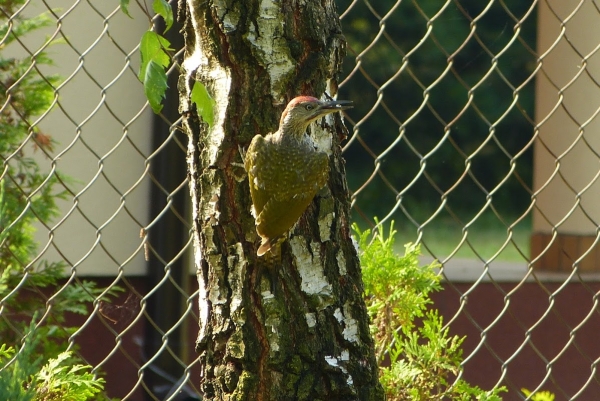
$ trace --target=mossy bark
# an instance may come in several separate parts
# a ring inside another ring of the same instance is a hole
[[[196,348],[200,356],[202,392],[206,400],[383,400],[383,392],[379,383],[364,301],[359,261],[350,236],[349,197],[340,145],[345,130],[339,116],[329,117],[310,129],[317,146],[330,155],[330,179],[282,245],[281,261],[274,264],[256,256],[258,241],[251,212],[251,200],[239,148],[246,148],[254,135],[276,131],[281,112],[290,99],[301,94],[322,97],[324,92],[334,96],[345,44],[333,0],[314,2],[280,0],[208,1],[189,1],[182,5],[186,45],[182,76],[179,83],[184,126],[189,135],[188,157],[190,190],[192,195],[195,257],[199,283],[200,327]],[[216,101],[213,126],[209,127],[199,119],[190,101],[190,91],[195,80],[201,81]]]

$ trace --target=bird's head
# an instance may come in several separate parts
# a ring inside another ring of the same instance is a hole
[[[300,96],[291,100],[288,104],[281,117],[279,130],[283,133],[289,133],[293,135],[301,136],[306,130],[309,124],[327,114],[347,109],[352,107],[352,102],[343,100],[323,101],[313,97],[307,96]]]

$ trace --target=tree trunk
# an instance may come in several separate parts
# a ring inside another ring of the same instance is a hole
[[[248,181],[244,172],[239,148],[246,148],[255,135],[264,135],[277,129],[279,116],[289,100],[299,94],[320,97],[326,92],[333,96],[337,91],[336,78],[343,58],[345,42],[333,0],[314,2],[282,0],[188,1],[185,7],[185,52],[182,75],[179,84],[184,125],[190,139],[188,149],[189,182],[193,205],[194,246],[199,285],[200,329],[196,347],[200,355],[201,389],[206,400],[382,400],[384,396],[379,383],[364,301],[359,261],[350,236],[349,197],[340,145],[345,130],[338,114],[312,126],[311,134],[318,147],[330,155],[330,173],[328,185],[321,190],[282,246],[280,264],[266,267],[265,257],[256,257],[258,240],[252,215]],[[191,88],[195,80],[202,81],[215,101],[214,122],[211,127],[200,121],[190,102]]]

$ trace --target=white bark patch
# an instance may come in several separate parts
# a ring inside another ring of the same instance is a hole
[[[283,78],[294,70],[294,63],[289,53],[288,47],[286,42],[283,38],[283,28],[280,2],[272,0],[262,0],[260,6],[256,20],[257,24],[250,24],[249,31],[247,35],[247,39],[253,47],[252,50],[255,57],[259,60],[269,73],[270,77],[270,89],[271,95],[275,101],[283,103],[285,100],[281,94],[286,92],[278,90]],[[258,26],[258,33],[256,30]]]
[[[321,242],[325,242],[330,240],[331,228],[335,215],[333,212],[326,215],[318,221],[319,227],[319,233]]]
[[[208,334],[209,310],[208,299],[207,284],[204,280],[203,276],[200,271],[202,256],[201,252],[197,251],[194,256],[194,260],[197,271],[197,277],[199,285],[199,298],[198,302],[199,306],[199,329],[198,342],[203,343],[207,338]],[[193,239],[194,245],[194,249],[200,250],[200,245],[197,231],[195,229]],[[194,213],[197,213],[196,209],[194,206]]]
[[[229,101],[229,95],[231,88],[231,75],[229,70],[223,67],[217,62],[211,62],[203,48],[200,40],[196,40],[194,48],[183,61],[182,66],[186,76],[186,85],[193,85],[193,82],[201,77],[209,93],[215,101],[215,106],[213,110],[213,126],[209,128],[210,134],[209,145],[206,150],[208,153],[208,159],[210,164],[216,164],[218,150],[225,137],[225,133],[222,125],[225,119],[225,115]],[[187,2],[190,15],[189,21],[191,21],[196,32],[200,29],[196,21],[203,20],[201,16],[197,15],[193,2]],[[191,93],[191,88],[187,87],[187,93]],[[224,3],[220,8],[225,10]]]
[[[209,202],[207,208],[205,218],[210,221],[210,224],[214,226],[217,225],[220,217],[219,204],[218,206],[219,199],[219,195],[216,193],[214,193]]]
[[[336,256],[337,264],[338,264],[339,274],[343,276],[347,275],[346,262],[344,254],[342,250],[340,249],[337,254]]]
[[[325,361],[331,366],[338,367],[339,365],[338,359],[336,357],[330,356],[325,356]]]
[[[246,259],[244,256],[243,248],[241,243],[235,243],[234,248],[236,254],[228,257],[229,278],[230,286],[232,291],[230,304],[232,320],[238,325],[242,325],[245,321],[243,317],[242,309],[241,307],[243,299],[243,294],[244,281],[243,281],[247,264]]]
[[[321,128],[321,126],[317,124],[311,124],[309,127],[310,132],[310,136],[316,148],[320,151],[325,153],[329,156],[333,155],[332,154],[332,136],[330,132]],[[323,118],[329,119],[325,121],[327,121],[329,125],[333,125],[332,115],[329,115]]]
[[[207,54],[203,51],[200,41],[196,41],[194,49],[187,54],[182,66],[186,77],[187,93],[191,94],[193,82],[201,76],[205,79],[207,88],[217,103],[214,110],[214,125],[210,129],[209,159],[211,164],[216,164],[217,150],[224,138],[224,132],[222,127],[231,85],[231,78],[228,70],[222,68],[216,63],[211,67]],[[209,312],[209,300],[216,299],[219,303],[222,299],[220,294],[212,289],[212,285],[204,280],[201,274],[198,274],[199,292],[199,321],[200,329],[198,338],[200,342],[205,341],[208,334]],[[199,202],[193,202],[193,221],[200,221],[206,218],[210,219],[212,224],[217,224],[219,217],[219,213],[216,209],[220,192],[216,192],[213,196],[214,202],[209,202],[209,206],[204,210],[200,210]],[[193,242],[195,252],[194,260],[196,268],[199,272],[203,256],[200,251],[200,238],[195,231]],[[199,31],[197,21],[201,20],[191,2],[187,2],[190,20],[194,26],[194,30]],[[191,196],[198,196],[199,192],[196,181],[191,180],[189,184]],[[188,141],[188,154],[190,158],[196,154],[195,143]],[[188,159],[189,166],[194,168],[194,160]],[[208,237],[208,241],[213,240]]]
[[[353,377],[349,374],[347,370],[340,362],[349,360],[349,353],[347,350],[343,350],[339,358],[334,356],[325,356],[325,361],[331,366],[339,368],[341,372],[346,375],[346,381],[349,386],[353,386]]]
[[[275,353],[279,351],[280,350],[279,341],[279,334],[277,330],[277,325],[273,324],[271,324],[271,333],[267,335],[269,342],[270,353]]]
[[[344,325],[344,330],[341,332],[345,340],[354,343],[358,343],[358,322],[354,319],[350,313],[350,305],[347,301],[344,307],[344,312],[341,311],[340,308],[336,308],[333,312],[333,316],[340,324]]]
[[[198,299],[199,311],[199,329],[198,340],[201,344],[206,341],[208,334],[209,310],[207,284],[201,272],[202,254],[200,250],[200,239],[198,230],[193,230],[193,249],[196,250],[194,254],[194,262],[197,274],[197,279],[199,286],[199,295]],[[199,221],[199,216],[200,214],[198,202],[192,202],[192,221]],[[198,192],[196,180],[190,180],[188,184],[191,196],[197,196]],[[193,155],[195,151],[194,146],[195,145],[188,141],[188,155]],[[188,163],[194,163],[188,158]]]
[[[319,244],[315,242],[311,243],[311,253],[307,248],[302,237],[297,236],[290,239],[290,243],[295,261],[296,267],[301,277],[301,288],[306,294],[313,295],[318,295],[326,297],[331,297],[332,293],[332,286],[327,280],[324,274],[320,256]]]
[[[342,333],[345,339],[350,342],[358,343],[359,339],[358,332],[358,324],[356,319],[352,318],[350,310],[350,306],[348,302],[344,306],[344,329]]]
[[[267,336],[269,343],[271,353],[277,352],[280,350],[279,341],[280,334],[278,328],[280,325],[280,320],[278,314],[269,314],[265,320],[265,326],[271,330],[267,332]],[[275,297],[270,291],[266,290],[261,292],[262,298],[263,307],[268,308],[269,303],[275,302]]]
[[[316,326],[316,315],[313,313],[306,313],[305,316],[307,324],[309,328],[312,328]]]
[[[221,290],[223,283],[219,280],[217,272],[223,268],[220,265],[221,258],[220,255],[209,255],[207,259],[209,263],[217,274],[213,274],[209,279],[208,288],[208,298],[213,306],[226,304],[227,300],[227,296],[221,292]]]
[[[338,308],[335,309],[333,315],[339,323],[343,325],[344,328],[342,333],[345,340],[352,342],[358,343],[359,339],[358,332],[358,324],[356,319],[352,318],[350,310],[351,310],[349,303],[346,303],[343,308],[343,312]]]
[[[354,236],[352,236],[350,237],[353,245],[355,249],[357,254],[360,255],[361,253],[361,252],[358,241],[356,239]]]
[[[238,29],[237,27],[239,20],[240,15],[233,10],[228,8],[226,2],[222,1],[214,0],[213,5],[217,8],[217,12],[219,15],[219,19],[222,23],[221,27],[225,33],[231,33]]]
[[[323,152],[330,156],[332,155],[332,143],[333,139],[330,131],[322,129],[318,119],[317,124],[311,124],[309,128],[311,138],[315,146],[318,150]],[[335,116],[338,112],[329,114],[324,117],[326,125],[333,127],[335,119],[334,121]],[[332,93],[331,82],[333,81],[327,80],[327,86],[330,87],[329,93]],[[320,99],[323,101],[328,101],[329,99],[324,96]]]
[[[344,317],[340,309],[341,308],[336,308],[334,312],[334,316],[339,323],[342,323],[344,318]]]

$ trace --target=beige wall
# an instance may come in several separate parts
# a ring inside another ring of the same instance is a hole
[[[600,171],[600,117],[596,115],[600,110],[600,52],[597,48],[600,44],[600,15],[590,1],[582,2],[575,0],[550,0],[538,3],[539,8],[538,33],[538,54],[542,55],[542,66],[536,77],[536,118],[539,128],[539,137],[535,144],[534,167],[534,190],[538,191],[533,222],[534,232],[550,233],[553,226],[557,226],[559,234],[594,235],[600,218],[600,182],[597,178]],[[567,21],[563,32],[560,20]],[[580,204],[576,194],[580,194]]]
[[[139,60],[137,51],[131,54],[132,70],[126,67],[126,57],[117,46],[130,54],[136,46],[149,23],[132,1],[131,10],[134,20],[119,12],[117,1],[94,0],[89,2],[75,2],[70,0],[48,2],[62,18],[61,28],[69,43],[52,45],[48,51],[57,66],[42,68],[44,74],[58,73],[67,81],[60,88],[59,106],[55,107],[39,124],[42,131],[52,136],[58,143],[53,153],[58,171],[72,178],[69,188],[78,195],[61,202],[61,222],[51,231],[41,225],[37,235],[41,246],[49,246],[43,257],[52,260],[67,260],[76,267],[79,275],[116,275],[122,265],[125,274],[144,274],[146,266],[140,244],[140,226],[148,223],[149,178],[143,178],[146,167],[145,158],[149,155],[151,139],[151,111],[142,111],[145,101],[142,87],[136,77]],[[44,34],[26,37],[26,45],[35,52],[44,42],[44,35],[52,35],[57,30],[58,23],[44,30]],[[26,9],[27,15],[36,15],[46,10],[43,2],[31,2]],[[36,157],[48,171],[53,163],[36,151]],[[23,50],[16,43],[8,50],[17,53]],[[123,205],[122,194],[126,194]]]

